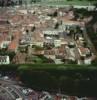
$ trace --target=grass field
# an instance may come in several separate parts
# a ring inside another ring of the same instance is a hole
[[[77,0],[73,0],[69,1],[65,0],[41,0],[43,1],[38,4],[40,4],[53,5],[78,5],[83,6],[94,5],[92,4],[97,3],[97,1],[96,0],[94,1],[90,0],[92,1],[90,2],[86,0],[81,0],[83,1]],[[30,0],[26,1],[29,2],[29,1]]]

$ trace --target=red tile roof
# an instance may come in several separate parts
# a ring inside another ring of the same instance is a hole
[[[10,50],[11,50],[15,51],[17,48],[18,44],[14,39],[10,44],[8,48]]]
[[[14,37],[14,40],[12,40],[8,48],[9,50],[13,50],[13,51],[17,49],[19,41],[20,35],[21,35],[20,32],[15,32],[14,35],[15,39]]]

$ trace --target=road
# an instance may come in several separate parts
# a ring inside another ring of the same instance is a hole
[[[16,99],[17,98],[26,98],[26,97],[22,92],[20,89],[20,86],[17,85],[17,82],[9,80],[6,80],[0,79],[0,85],[1,83],[0,88],[0,90],[5,90],[7,95],[8,93],[10,96],[10,98],[14,98],[12,100]],[[1,91],[0,91],[1,93],[3,92]]]
[[[96,52],[96,51],[94,46],[90,39],[90,38],[87,33],[86,26],[83,31],[85,32],[83,32],[84,34],[85,40],[87,41],[88,45],[92,50],[95,54]]]
[[[9,80],[4,80],[0,78],[0,83],[3,84],[1,83],[6,84],[20,84],[18,82]]]
[[[0,94],[2,94],[2,90],[6,91],[6,93],[7,93],[9,97],[7,97],[11,99],[9,100],[13,99],[12,100],[14,99],[14,97],[11,93],[10,91],[9,91],[5,88],[1,86],[0,87],[1,92],[0,90],[1,93]],[[6,99],[8,98],[6,97],[5,97]],[[7,96],[7,95],[6,94],[6,96]]]

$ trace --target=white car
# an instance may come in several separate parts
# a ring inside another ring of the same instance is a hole
[[[42,92],[42,94],[39,100],[52,100],[52,96],[47,92],[43,91],[45,92]]]
[[[85,97],[81,97],[83,98],[79,98],[78,100],[89,100]]]
[[[50,95],[46,95],[44,96],[38,100],[52,100],[52,97]]]
[[[8,76],[4,76],[3,78],[4,80],[8,80],[10,78]]]

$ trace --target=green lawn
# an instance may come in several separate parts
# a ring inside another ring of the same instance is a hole
[[[70,64],[72,65],[68,64],[70,65],[60,64],[59,65],[53,64],[40,64],[36,63],[38,64],[23,64],[19,65],[19,68],[17,69],[21,70],[26,69],[31,69],[29,70],[34,69],[38,69],[36,70],[41,69],[45,69],[50,70],[48,69],[62,70],[77,70],[75,69],[79,70],[83,70],[81,69],[86,70],[86,69],[89,70],[95,70],[93,69],[97,70],[97,69],[96,65],[74,65]]]
[[[35,56],[34,58],[33,56],[33,61],[36,63],[42,63],[42,59],[37,56]]]
[[[88,0],[84,0],[80,1],[81,0],[74,0],[68,1],[64,0],[58,1],[51,0],[53,1],[45,0],[44,1],[39,4],[41,4],[54,5],[77,5],[86,6],[90,4],[92,5],[95,3],[97,3],[97,1],[95,0],[96,1],[91,1],[91,3],[89,3],[89,1]]]

